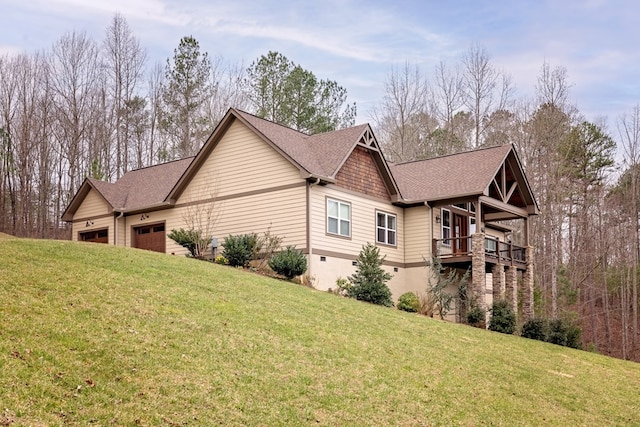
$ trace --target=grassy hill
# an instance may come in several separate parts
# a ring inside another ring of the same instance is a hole
[[[474,329],[371,305],[225,267],[184,258],[100,245],[4,238],[0,244],[0,425],[355,425],[466,425],[640,425],[640,365],[526,339]]]

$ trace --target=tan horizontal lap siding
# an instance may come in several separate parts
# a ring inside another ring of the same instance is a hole
[[[405,263],[411,263],[422,262],[423,258],[428,260],[431,256],[431,240],[430,231],[431,209],[426,206],[419,206],[417,207],[407,208],[404,213],[405,217]]]
[[[219,237],[225,237],[231,234],[241,234],[255,232],[260,234],[270,229],[271,234],[283,237],[283,245],[294,245],[300,249],[306,249],[306,225],[305,186],[234,199],[224,200],[222,208],[222,214],[217,227]]]
[[[219,240],[219,252],[221,251],[224,238],[231,234],[265,233],[270,226],[270,233],[284,238],[283,245],[294,245],[300,249],[305,249],[306,239],[305,223],[306,219],[305,194],[305,186],[301,186],[277,191],[266,191],[262,193],[239,197],[228,196],[225,200],[214,202],[213,209],[219,213],[214,214],[215,220],[212,234]],[[182,207],[150,213],[150,218],[144,222],[166,221],[165,228],[168,236],[172,229],[189,228],[189,207]],[[185,255],[188,251],[167,237],[166,248],[168,254]],[[141,223],[137,217],[136,224]]]
[[[243,192],[249,192],[291,184],[301,181],[298,169],[240,122],[235,121],[214,148],[208,158],[189,184],[179,199],[177,204],[216,197],[222,197]]]
[[[403,209],[392,205],[387,202],[340,191],[339,187],[325,186],[314,186],[311,190],[312,229],[313,233],[312,244],[314,249],[340,253],[353,254],[355,258],[367,242],[376,244],[376,211],[380,211],[395,214],[397,218],[397,246],[379,245],[381,255],[386,255],[386,261],[404,263],[404,248]],[[351,203],[351,238],[347,239],[326,234],[326,197]]]
[[[104,215],[110,213],[110,207],[103,197],[93,189],[91,189],[80,206],[78,208],[74,215],[74,219],[91,218],[91,217]]]

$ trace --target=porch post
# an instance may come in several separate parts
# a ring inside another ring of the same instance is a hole
[[[500,264],[495,264],[492,268],[493,300],[493,304],[505,298],[506,285],[505,280],[505,276],[504,265]]]
[[[516,314],[518,310],[518,304],[517,297],[518,299],[517,282],[517,268],[514,266],[508,266],[506,273],[505,286],[506,284],[505,298],[508,303]]]
[[[485,237],[484,233],[474,233],[472,237],[472,304],[486,311],[486,300],[485,296],[486,292],[485,257]]]
[[[526,269],[523,275],[523,319],[525,322],[532,319],[534,316],[534,304],[533,269],[533,247],[527,245],[526,252]]]

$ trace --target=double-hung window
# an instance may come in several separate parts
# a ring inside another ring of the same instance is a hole
[[[349,238],[351,235],[351,204],[342,201],[331,199],[327,199],[327,233]]]
[[[397,220],[396,215],[391,214],[382,212],[376,212],[376,231],[377,229],[376,237],[376,241],[379,243],[396,246]]]
[[[441,228],[442,238],[442,244],[446,246],[451,246],[451,240],[449,240],[451,237],[451,214],[449,210],[443,209],[441,211],[442,230]]]

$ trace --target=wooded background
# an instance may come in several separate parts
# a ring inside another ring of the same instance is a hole
[[[230,106],[238,108],[311,134],[354,125],[357,105],[347,102],[347,91],[333,81],[323,80],[276,52],[269,52],[246,67],[226,63],[221,56],[210,58],[193,37],[184,37],[166,63],[149,64],[146,53],[122,16],[115,14],[101,41],[91,40],[85,33],[72,31],[61,36],[50,48],[34,53],[0,56],[0,231],[14,235],[43,238],[69,238],[69,227],[59,219],[86,176],[114,182],[127,171],[195,154]],[[487,51],[475,44],[455,63],[441,62],[429,71],[407,63],[391,70],[384,82],[385,95],[371,113],[372,126],[389,162],[407,161],[511,142],[515,144],[542,213],[532,220],[531,237],[535,252],[535,313],[551,318],[572,318],[582,326],[585,348],[617,357],[640,361],[638,334],[638,272],[639,244],[640,106],[630,106],[627,114],[611,119],[586,120],[571,100],[570,83],[566,69],[546,63],[541,64],[533,99],[516,98],[509,75],[494,66]]]

